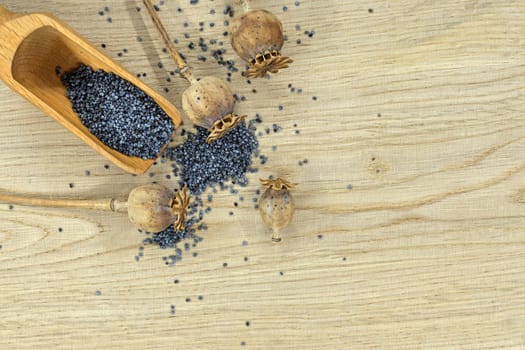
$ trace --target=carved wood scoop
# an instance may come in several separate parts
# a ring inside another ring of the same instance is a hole
[[[113,149],[103,143],[84,126],[72,108],[72,104],[66,94],[66,89],[56,71],[58,66],[64,71],[74,70],[82,64],[90,66],[95,70],[99,69],[113,73],[130,82],[142,90],[156,102],[172,120],[176,129],[181,123],[180,114],[172,104],[94,46],[67,25],[50,14],[38,13],[29,14],[13,13],[0,6],[0,77],[7,85],[72,132],[117,166],[131,173],[142,174],[153,164],[154,159],[145,160],[138,157],[129,156]]]

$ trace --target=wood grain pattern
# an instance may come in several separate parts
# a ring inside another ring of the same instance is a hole
[[[263,115],[261,151],[270,158],[240,193],[246,199],[233,207],[239,196],[218,192],[206,221],[209,227],[198,247],[184,253],[182,262],[166,268],[162,259],[168,252],[148,245],[140,262],[133,260],[144,236],[137,233],[122,214],[0,206],[0,349],[209,349],[525,349],[525,174],[524,72],[525,4],[521,1],[338,1],[334,0],[290,2],[252,0],[252,7],[265,7],[281,17],[289,39],[282,51],[294,59],[292,66],[269,80],[246,81],[237,73],[232,75],[231,88],[248,99],[237,106],[240,113]],[[112,166],[105,170],[105,159],[4,86],[0,84],[1,191],[76,198],[125,197],[132,187],[149,181],[176,184],[165,177],[171,166],[160,163],[151,169],[153,176],[132,177]],[[14,11],[50,11],[95,43],[106,43],[106,52],[133,73],[147,72],[142,80],[158,91],[169,88],[164,95],[179,108],[185,80],[166,81],[167,71],[175,69],[144,11],[135,11],[140,1],[5,1],[4,5]],[[190,5],[188,1],[167,1],[160,13],[167,28],[183,47],[199,38],[224,40],[225,58],[238,60],[222,35],[225,0]],[[294,190],[298,210],[290,227],[282,231],[283,243],[273,245],[252,203],[258,177],[283,176],[300,185]],[[198,62],[199,50],[182,49],[198,75],[226,76],[226,70],[211,58]],[[284,128],[279,133],[264,133],[274,122]],[[205,21],[205,31],[199,32],[199,21]],[[288,83],[303,93],[290,92]],[[97,15],[107,5],[110,13]],[[311,39],[303,31],[315,30]]]

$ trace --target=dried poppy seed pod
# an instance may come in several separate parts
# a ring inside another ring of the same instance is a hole
[[[269,11],[261,9],[247,11],[239,17],[234,19],[231,25],[231,45],[239,56],[250,65],[247,74],[248,77],[264,77],[267,72],[276,73],[281,69],[287,68],[289,64],[294,61],[288,57],[281,56],[281,49],[284,43],[283,26],[279,19]]]
[[[147,184],[135,188],[130,192],[127,203],[129,220],[135,225],[141,229],[153,233],[162,231],[173,224],[178,231],[184,229],[184,223],[187,207],[189,203],[189,196],[185,188],[175,193],[169,189],[159,184]]]
[[[190,86],[184,92],[182,96],[182,106],[185,113],[192,123],[210,130],[207,142],[209,143],[219,138],[239,123],[245,116],[238,116],[233,112],[235,101],[232,93],[227,84],[220,79],[212,76],[208,76],[198,80],[194,80]]]
[[[294,199],[289,190],[296,185],[278,177],[277,179],[260,180],[261,184],[267,188],[260,198],[259,203],[259,210],[264,223],[272,229],[272,242],[280,242],[281,238],[279,232],[280,229],[287,226],[291,222],[295,207]]]

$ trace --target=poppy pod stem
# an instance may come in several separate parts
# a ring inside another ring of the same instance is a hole
[[[280,243],[282,240],[278,229],[273,229],[271,240],[274,243]]]
[[[192,69],[184,60],[180,55],[171,40],[168,34],[166,29],[162,23],[153,6],[151,0],[142,0],[151,17],[166,46],[177,66],[180,72],[179,74],[185,79],[192,84],[197,83],[197,81],[193,74]]]

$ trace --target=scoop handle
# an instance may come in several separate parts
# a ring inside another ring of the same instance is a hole
[[[8,10],[4,7],[0,6],[0,25],[10,20],[19,16],[19,15]]]

